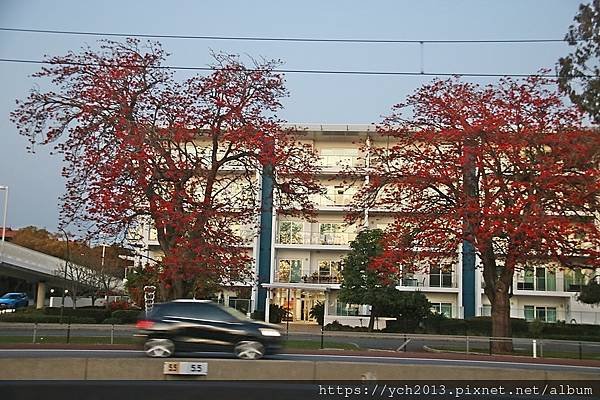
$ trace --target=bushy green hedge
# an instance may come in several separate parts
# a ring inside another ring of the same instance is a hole
[[[107,318],[111,317],[111,312],[104,308],[78,308],[74,309],[65,307],[63,311],[64,316],[88,318],[94,319],[95,323],[100,323]],[[48,315],[60,315],[61,311],[61,307],[54,307],[52,308],[45,308],[44,313]]]
[[[10,313],[0,315],[0,322],[13,322],[36,323],[60,323],[60,315],[51,315],[27,313]],[[87,317],[63,317],[62,321],[63,323],[82,324],[92,324],[97,323],[96,319]]]
[[[323,330],[328,331],[347,331],[362,332],[366,332],[368,331],[368,327],[353,327],[346,325],[341,324],[337,321],[333,321],[333,322],[328,324],[323,327]]]
[[[383,332],[394,333],[401,333],[453,335],[492,336],[491,317],[477,317],[465,320],[461,319],[450,319],[440,315],[433,315],[425,320],[415,329],[406,330],[406,325],[401,321],[389,320]],[[556,323],[528,322],[523,319],[511,318],[512,333],[513,337],[538,337],[547,339],[587,341],[600,341],[600,329],[595,325],[578,325],[561,322]],[[328,331],[367,331],[366,327],[350,327],[335,321],[323,327]]]
[[[121,324],[121,323],[120,319],[112,317],[111,317],[102,321],[102,324]]]
[[[110,319],[114,319],[120,321],[116,323],[123,324],[130,324],[136,322],[141,312],[140,310],[116,310],[112,312]]]

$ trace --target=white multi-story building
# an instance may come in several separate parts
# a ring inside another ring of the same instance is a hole
[[[368,324],[368,306],[345,304],[338,300],[343,259],[350,249],[349,243],[355,238],[359,229],[383,229],[394,220],[389,209],[365,209],[364,226],[347,225],[344,220],[348,207],[357,188],[343,182],[337,175],[346,167],[358,166],[369,157],[361,152],[361,146],[367,139],[375,146],[384,144],[377,141],[387,140],[375,135],[375,125],[293,125],[297,132],[299,141],[309,144],[319,153],[322,167],[321,182],[326,189],[326,194],[314,198],[318,211],[315,222],[289,217],[278,211],[275,202],[272,224],[270,283],[263,284],[268,290],[268,302],[288,309],[293,321],[313,322],[309,311],[319,302],[325,303],[325,324],[336,320],[342,324],[358,326]],[[511,304],[511,313],[514,318],[538,319],[550,322],[585,323],[600,324],[600,308],[578,303],[576,295],[589,276],[580,270],[564,270],[538,267],[515,274]],[[429,267],[429,273],[406,274],[396,287],[403,291],[420,291],[426,295],[436,311],[452,318],[464,317],[461,253],[457,250],[457,258],[443,268]],[[475,274],[475,316],[490,315],[491,308],[483,290],[482,275],[480,271]],[[147,251],[153,251],[158,244],[153,228],[147,227],[144,241]],[[259,247],[258,237],[250,235],[245,250],[251,253],[256,261]],[[223,295],[225,302],[234,305],[239,300],[232,291],[225,291]],[[256,287],[252,292],[252,300],[256,300]],[[385,325],[383,318],[379,323],[379,329]]]

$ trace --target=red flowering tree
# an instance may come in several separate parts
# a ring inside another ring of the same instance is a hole
[[[369,168],[358,173],[370,175],[370,180],[356,196],[355,212],[349,217],[358,218],[362,208],[375,206],[393,209],[395,221],[384,237],[384,252],[374,264],[376,271],[422,270],[456,261],[461,244],[465,241],[472,243],[483,269],[484,291],[492,306],[493,337],[511,336],[509,299],[515,271],[536,264],[568,268],[575,265],[593,267],[599,264],[600,233],[594,216],[599,211],[600,177],[598,170],[600,142],[598,132],[581,126],[581,115],[577,109],[564,105],[555,88],[538,76],[522,81],[503,79],[498,85],[485,87],[461,82],[457,79],[437,80],[417,90],[406,103],[397,105],[378,131],[378,135],[389,138],[387,147],[372,144]],[[511,350],[511,343],[495,343],[495,351]],[[407,108],[412,109],[412,116],[406,118]]]
[[[124,237],[139,231],[140,223],[149,222],[157,228],[160,246],[163,252],[161,282],[172,291],[167,297],[206,296],[222,285],[245,280],[249,277],[251,259],[242,248],[246,228],[256,234],[257,217],[260,207],[257,173],[265,164],[273,167],[276,193],[283,205],[293,205],[293,214],[309,215],[314,211],[308,195],[320,192],[320,187],[314,176],[318,159],[312,149],[297,143],[275,114],[281,108],[280,99],[286,95],[282,76],[273,71],[277,61],[255,62],[248,68],[235,56],[215,54],[212,73],[177,83],[171,71],[163,66],[166,55],[159,44],[129,40],[124,43],[105,41],[97,51],[87,48],[82,51],[48,59],[48,65],[33,77],[51,79],[57,91],[33,90],[26,100],[20,101],[12,116],[21,133],[29,137],[31,145],[56,143],[56,147],[66,160],[63,174],[67,180],[66,193],[62,200],[61,224],[77,224],[89,237],[101,233]]]

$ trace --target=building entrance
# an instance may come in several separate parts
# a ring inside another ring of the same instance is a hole
[[[275,295],[272,303],[279,305],[288,311],[288,317],[291,322],[308,322],[313,323],[317,321],[309,315],[311,310],[318,301],[325,302],[325,297],[324,292],[300,289],[275,289]]]

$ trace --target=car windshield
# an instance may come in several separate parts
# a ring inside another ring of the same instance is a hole
[[[15,294],[7,293],[0,298],[5,299],[19,299],[21,296],[19,294]]]

